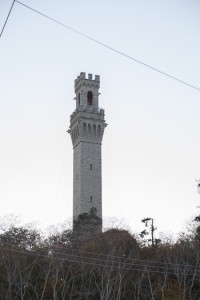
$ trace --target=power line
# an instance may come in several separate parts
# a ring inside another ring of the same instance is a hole
[[[165,266],[173,266],[171,265],[178,267],[185,267],[186,265],[186,264],[173,263],[167,262],[156,261],[150,260],[145,260],[134,258],[132,258],[124,256],[120,256],[108,254],[99,253],[95,252],[91,252],[83,250],[80,249],[80,250],[72,248],[66,249],[62,247],[58,246],[54,246],[50,249],[54,249],[53,248],[64,250],[63,249],[72,251],[77,252],[79,253],[79,257],[83,252],[83,254],[99,256],[104,257],[106,258],[103,260],[112,259],[117,259],[121,261],[123,261],[121,260],[127,261],[130,263],[141,263],[144,265],[151,264],[155,264]],[[187,268],[188,267],[195,267],[200,268],[200,265],[196,266],[196,265],[187,264]],[[62,255],[67,255],[69,254],[59,253]],[[158,268],[160,268],[159,265]]]
[[[152,269],[161,269],[161,270],[170,268],[170,269],[174,268],[178,271],[185,271],[188,267],[188,271],[191,272],[197,271],[200,272],[199,268],[200,268],[199,264],[184,264],[169,262],[168,263],[159,261],[144,260],[131,258],[122,256],[118,256],[87,251],[70,248],[65,248],[57,246],[51,246],[45,249],[31,250],[20,249],[10,248],[15,245],[7,242],[0,242],[0,249],[4,249],[18,253],[22,254],[27,254],[40,257],[49,258],[52,254],[55,260],[59,260],[66,261],[64,260],[80,263],[100,265],[112,267],[116,266],[118,264],[124,267],[128,264],[127,268],[135,270],[141,270],[141,268],[145,268],[149,271]],[[57,250],[65,250],[65,253],[60,253],[62,252]],[[91,256],[81,255],[83,253],[90,255]],[[92,254],[95,257],[91,257]],[[84,259],[90,261],[84,261]],[[103,256],[104,258],[99,258]]]
[[[125,57],[146,67],[167,77],[177,81],[192,88],[197,90],[200,91],[200,88],[193,85],[176,77],[169,74],[161,70],[139,60],[131,56],[112,47],[89,36],[84,33],[77,30],[53,18],[52,18],[45,14],[17,0],[15,0],[17,3],[27,8],[44,17],[66,28],[71,31],[80,35],[104,47]]]
[[[59,255],[66,256],[71,255],[68,253],[67,255],[66,251],[70,251],[78,254],[79,257],[83,257],[81,256],[82,252],[84,254],[104,257],[106,258],[102,260],[113,259],[123,260],[122,259],[129,261],[129,263],[132,262],[140,262],[146,265],[146,263],[157,264],[168,266],[175,265],[173,266],[185,267],[186,265],[185,263],[183,264],[168,262],[164,262],[152,260],[144,260],[136,258],[132,258],[128,257],[114,255],[101,253],[95,252],[87,251],[80,249],[70,248],[66,248],[61,246],[53,245],[49,245],[48,251],[55,250],[61,249],[59,250],[65,250],[65,253],[61,253],[60,251]],[[5,246],[13,247],[11,246],[17,246],[17,244],[13,244],[8,242],[4,242],[0,241],[0,248],[3,244],[3,248]],[[187,264],[188,267],[195,267],[200,268],[200,264],[198,267],[195,263],[195,265]],[[46,252],[47,249],[39,249],[40,252]],[[30,252],[34,253],[37,251],[33,250],[27,250]]]
[[[49,259],[53,259],[56,261],[64,261],[73,262],[79,264],[90,265],[102,267],[107,267],[115,269],[119,269],[123,270],[144,272],[155,273],[173,275],[179,273],[187,273],[187,275],[192,275],[195,273],[194,272],[199,274],[199,271],[196,266],[194,265],[195,268],[185,268],[188,267],[186,264],[184,268],[179,268],[178,269],[179,265],[176,266],[176,271],[172,271],[172,266],[168,268],[167,269],[163,267],[162,269],[155,266],[151,266],[144,264],[131,264],[120,262],[116,262],[104,260],[95,259],[95,258],[92,259],[89,257],[70,255],[62,255],[65,257],[59,257],[59,255],[55,256],[50,254],[41,254],[37,253],[34,251],[30,251],[11,249],[6,247],[2,247],[4,250],[17,253],[21,255],[32,255],[36,257],[40,257]],[[86,259],[90,259],[89,261]]]
[[[5,28],[5,27],[10,15],[15,2],[15,0],[14,0],[12,4],[6,19],[1,32],[0,35],[0,39],[2,35]]]
[[[108,254],[99,253],[95,252],[87,251],[71,248],[66,248],[59,246],[52,245],[48,247],[50,248],[44,249],[39,249],[40,252],[52,251],[57,250],[65,250],[65,253],[58,252],[60,253],[58,254],[67,257],[68,257],[68,255],[83,257],[80,255],[83,254],[105,257],[103,260],[106,261],[109,259],[117,259],[121,261],[122,259],[131,262],[140,262],[146,265],[146,263],[159,264],[167,266],[168,265],[172,266],[170,265],[185,267],[185,264],[179,264],[169,263],[158,261],[146,260],[138,259],[127,257],[120,256]],[[6,246],[13,247],[18,245],[6,242],[0,242],[0,247],[4,248]],[[78,253],[78,255],[66,253],[66,251],[70,251],[74,253]],[[36,253],[36,251],[34,250],[26,250],[30,253]],[[196,265],[186,265],[192,267]]]

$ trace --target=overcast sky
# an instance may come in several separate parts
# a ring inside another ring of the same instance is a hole
[[[99,45],[51,21],[15,2],[13,9],[0,41],[0,186],[1,216],[11,213],[18,215],[26,222],[38,221],[41,226],[56,224],[72,217],[72,176],[73,152],[70,137],[68,133],[70,115],[75,108],[74,96],[74,79],[82,72],[97,74],[101,77],[100,106],[104,108],[108,125],[105,131],[102,148],[103,154],[103,218],[116,218],[125,222],[134,233],[143,229],[141,219],[147,217],[153,217],[159,232],[171,232],[176,233],[184,227],[186,222],[199,213],[200,196],[197,192],[195,178],[200,178],[200,91],[196,90],[169,78]],[[21,0],[27,5],[77,30],[130,56],[200,88],[200,2],[196,0],[139,1],[131,0],[72,1],[64,0]],[[2,28],[13,0],[0,0],[0,28]]]

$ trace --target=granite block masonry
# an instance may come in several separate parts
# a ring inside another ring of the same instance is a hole
[[[99,99],[100,77],[99,75],[95,75],[93,80],[93,74],[88,74],[87,79],[85,73],[82,71],[75,81],[76,108],[70,117],[70,127],[68,131],[70,134],[73,146],[73,221],[75,222],[80,215],[90,212],[91,208],[95,208],[97,216],[102,220],[102,168],[101,149],[104,130],[107,125],[104,119],[104,110],[99,107]],[[102,224],[98,229],[98,231],[102,231]]]

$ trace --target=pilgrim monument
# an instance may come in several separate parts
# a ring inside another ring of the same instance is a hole
[[[83,214],[88,214],[92,209],[96,212],[96,216],[101,220],[101,224],[97,231],[102,231],[102,171],[101,146],[104,130],[107,125],[104,119],[104,110],[99,107],[99,100],[100,76],[90,74],[86,77],[85,73],[82,71],[75,81],[75,92],[76,108],[70,117],[70,127],[68,131],[70,134],[73,146],[73,223]]]

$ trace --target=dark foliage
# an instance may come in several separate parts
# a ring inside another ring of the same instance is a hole
[[[199,258],[200,254],[199,231],[198,226],[193,236],[181,235],[176,243],[162,242],[158,244],[146,246],[138,241],[129,231],[121,229],[111,229],[103,233],[76,240],[74,234],[68,230],[52,235],[44,240],[36,230],[13,226],[3,231],[0,237],[0,300],[16,300],[20,299],[27,300],[64,300],[68,299],[75,300],[87,299],[92,300],[101,300],[105,299],[112,300],[151,300],[195,300],[200,299],[200,271]],[[99,221],[90,212],[89,219]],[[86,222],[85,217],[81,216],[80,220]]]

